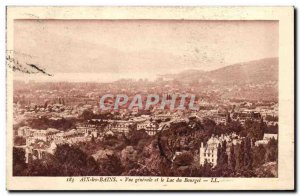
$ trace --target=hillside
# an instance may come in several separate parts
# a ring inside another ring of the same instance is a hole
[[[269,59],[264,59],[253,61],[242,63],[231,65],[215,70],[206,73],[206,78],[210,79],[216,83],[233,83],[237,84],[256,83],[254,84],[264,83],[270,81],[278,81],[278,58],[267,58]]]
[[[188,83],[197,81],[201,84],[222,84],[226,85],[237,84],[251,84],[249,83],[256,84],[265,83],[271,81],[278,81],[278,58],[268,58],[252,61],[235,64],[223,67],[212,71],[192,70],[188,70],[181,72],[177,74],[168,74],[164,76],[183,82],[187,82]]]

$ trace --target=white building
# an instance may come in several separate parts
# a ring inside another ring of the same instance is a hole
[[[130,130],[130,127],[134,125],[134,122],[130,121],[120,120],[108,120],[109,124],[107,125],[106,129],[114,132],[123,133],[127,134]]]
[[[147,120],[147,121],[140,123],[137,124],[137,130],[143,130],[143,129],[145,130],[147,134],[151,136],[156,134],[158,128],[158,124],[150,121],[151,120]]]
[[[206,146],[205,144],[205,147],[203,143],[201,143],[199,155],[200,157],[200,165],[204,165],[205,162],[210,163],[215,167],[217,165],[218,153],[217,155],[219,145],[222,146],[222,144],[225,140],[227,144],[227,148],[226,150],[228,154],[229,150],[229,147],[232,145],[236,145],[241,143],[243,139],[234,133],[232,133],[229,135],[213,136],[208,140]]]
[[[263,139],[266,140],[271,140],[273,137],[276,141],[277,139],[278,134],[275,134],[265,133]]]
[[[28,137],[33,136],[33,131],[30,127],[26,126],[22,127],[20,127],[17,132],[17,136],[24,137]]]
[[[53,139],[57,133],[61,132],[60,131],[56,129],[50,128],[46,129],[48,130],[35,130],[33,133],[33,138],[36,140],[41,140],[46,142],[49,141],[53,140]]]
[[[217,156],[218,146],[220,143],[220,142],[217,138],[213,137],[211,137],[208,141],[205,147],[203,144],[204,143],[201,143],[200,152],[200,165],[204,165],[206,163],[204,162],[211,163],[212,163],[213,167],[217,165]]]
[[[90,135],[95,132],[97,132],[97,128],[96,125],[90,124],[78,124],[76,128],[80,134],[81,133],[84,134],[86,136]]]
[[[262,140],[259,140],[255,142],[255,146],[263,145],[267,145],[272,138],[276,140],[278,139],[278,134],[275,134],[265,133]]]

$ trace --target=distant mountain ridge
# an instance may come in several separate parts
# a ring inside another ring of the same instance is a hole
[[[178,74],[168,74],[167,76],[179,81],[183,81],[188,82],[197,81],[201,83],[205,83],[210,82],[208,83],[225,84],[240,84],[255,83],[253,84],[265,83],[271,81],[278,81],[278,58],[267,58],[263,59],[246,62],[231,65],[214,70],[210,71],[192,70],[187,70]]]
[[[216,70],[211,71],[207,73],[209,77],[213,79],[217,82],[226,83],[262,83],[270,81],[278,81],[278,58],[267,58],[265,59],[257,60],[248,62],[230,65]]]

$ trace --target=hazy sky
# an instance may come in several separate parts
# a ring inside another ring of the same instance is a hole
[[[274,21],[215,21],[143,20],[125,20],[121,21],[97,20],[17,20],[14,27],[14,51],[34,56],[30,60],[53,74],[70,73],[76,74],[81,73],[103,74],[134,75],[151,75],[173,73],[188,69],[195,69],[210,70],[231,64],[264,58],[278,56],[278,23]]]

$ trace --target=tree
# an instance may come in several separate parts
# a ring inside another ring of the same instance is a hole
[[[236,156],[234,148],[234,145],[231,145],[230,150],[230,164],[229,164],[231,169],[234,171],[236,166]]]
[[[122,150],[121,153],[121,158],[122,164],[125,170],[125,172],[130,172],[128,171],[136,167],[137,165],[137,151],[132,147],[134,146],[128,146]]]
[[[168,162],[173,162],[170,160],[172,160],[174,156],[177,151],[181,151],[183,149],[185,144],[184,143],[182,146],[181,139],[185,139],[190,136],[193,136],[195,131],[191,128],[190,128],[186,122],[181,122],[179,123],[173,123],[170,128],[158,133],[157,136],[157,140],[158,148],[160,152],[160,155],[165,158]]]
[[[139,142],[140,140],[144,139],[149,138],[149,136],[145,131],[144,129],[140,130],[136,130],[136,129],[134,130],[129,132],[128,136],[127,137],[130,143],[130,145],[136,146]]]
[[[227,123],[226,127],[228,131],[234,132],[238,134],[242,131],[243,131],[243,127],[239,121],[232,121],[229,123]]]
[[[23,171],[26,167],[25,158],[26,160],[25,156],[25,152],[24,149],[19,148],[15,148],[14,146],[13,151],[13,174],[14,176],[18,176],[22,175]]]
[[[225,141],[223,141],[222,145],[219,145],[218,148],[218,154],[217,165],[222,168],[223,168],[227,167],[228,163],[227,147],[227,142]]]
[[[91,110],[85,109],[87,110],[84,110],[80,117],[85,120],[89,120],[93,118],[94,116],[93,112]]]
[[[244,156],[244,164],[245,168],[249,170],[252,169],[252,164],[253,160],[252,159],[252,155],[251,150],[252,152],[251,145],[251,139],[247,137],[245,140]]]
[[[194,159],[193,160],[193,155],[189,152],[184,152],[176,156],[174,161],[173,163],[178,166],[186,166],[191,165]]]
[[[65,175],[70,175],[77,176],[84,175],[86,171],[87,167],[87,162],[88,156],[81,150],[78,147],[70,146],[68,144],[58,145],[54,155],[55,159],[62,165],[63,171]]]
[[[231,116],[230,118],[230,113],[228,112],[227,111],[226,118],[227,123],[231,123],[232,121]]]
[[[245,124],[245,128],[242,135],[249,137],[256,140],[261,140],[263,137],[264,133],[265,133],[267,128],[265,122],[264,124],[263,119],[260,120],[262,121],[258,122],[249,120],[246,120]]]
[[[26,175],[31,176],[51,176],[49,175],[51,170],[48,170],[47,166],[46,168],[46,163],[43,161],[39,159],[35,159],[37,160],[32,160],[28,165],[28,167],[26,171]]]
[[[267,115],[265,119],[268,121],[276,121],[274,122],[278,121],[278,117],[276,116]]]
[[[200,120],[198,118],[194,117],[193,118],[189,118],[189,125],[195,130],[199,130],[203,129],[203,127]]]
[[[93,134],[92,133],[91,142],[93,144],[95,144],[95,138]]]
[[[242,140],[241,144],[239,146],[238,155],[237,159],[238,157],[237,165],[237,169],[242,169],[244,167],[244,163],[245,153],[244,155],[245,149],[245,142]]]
[[[17,146],[21,146],[26,144],[26,139],[24,137],[16,136],[15,135],[14,141],[14,145]]]
[[[122,165],[119,156],[116,154],[111,150],[105,149],[107,150],[100,150],[92,156],[88,157],[87,162],[87,169],[91,175],[109,176],[116,175],[120,175],[123,171]]]
[[[45,110],[46,109],[48,105],[48,101],[45,101],[44,106]]]
[[[266,151],[265,147],[262,145],[258,145],[260,146],[255,147],[253,151],[253,165],[254,167],[258,167],[262,165],[264,162],[265,164]]]
[[[95,159],[91,156],[89,156],[86,161],[86,172],[85,170],[86,175],[92,176],[96,176],[99,175],[99,168],[98,164]]]
[[[269,162],[273,162],[278,160],[278,144],[277,140],[276,140],[273,138],[271,138],[266,147],[267,151],[266,152],[266,161]]]

